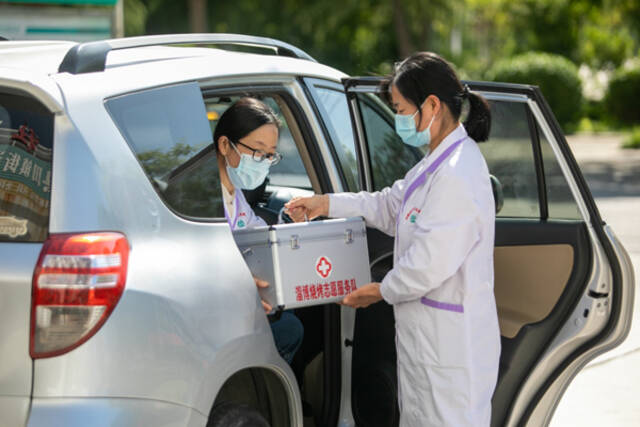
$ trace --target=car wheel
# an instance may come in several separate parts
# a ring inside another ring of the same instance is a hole
[[[245,404],[238,404],[230,402],[225,402],[215,406],[206,427],[269,427],[270,425],[258,411]]]

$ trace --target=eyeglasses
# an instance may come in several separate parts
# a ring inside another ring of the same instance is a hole
[[[261,150],[253,148],[239,141],[235,142],[230,141],[234,145],[241,145],[246,148],[252,151],[252,159],[257,162],[261,162],[265,160],[265,159],[270,162],[271,166],[278,164],[282,160],[283,156],[282,154],[277,152],[271,153],[267,153]]]

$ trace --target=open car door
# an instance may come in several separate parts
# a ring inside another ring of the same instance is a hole
[[[547,425],[560,398],[572,379],[587,362],[622,342],[628,333],[632,314],[634,279],[629,258],[610,228],[601,218],[588,188],[570,151],[560,127],[538,88],[531,86],[481,82],[467,82],[471,90],[484,96],[489,102],[492,114],[492,127],[489,140],[479,145],[489,167],[496,199],[495,272],[495,292],[502,339],[499,377],[493,399],[492,426]],[[358,426],[392,426],[398,423],[396,364],[393,310],[384,301],[356,312],[353,342],[352,377],[352,411]],[[394,118],[381,93],[379,77],[362,77],[343,80],[358,146],[363,185],[366,191],[381,190],[403,176],[426,152],[403,144],[394,131]],[[370,229],[369,246],[373,281],[380,281],[392,266],[393,238]]]

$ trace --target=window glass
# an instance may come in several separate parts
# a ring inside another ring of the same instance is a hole
[[[283,156],[282,160],[277,164],[270,168],[269,177],[269,184],[275,186],[292,187],[308,189],[312,188],[308,175],[301,158],[287,122],[280,107],[279,102],[284,102],[272,96],[252,95],[242,95],[245,96],[253,96],[259,99],[270,107],[275,112],[281,123],[277,149]],[[230,105],[242,97],[240,96],[220,96],[206,99],[206,104],[212,135],[215,129],[219,118]]]
[[[540,218],[537,178],[526,104],[518,102],[497,101],[493,100],[490,104],[492,117],[491,132],[488,141],[478,144],[488,164],[490,173],[497,178],[501,184],[504,198],[504,206],[496,216],[503,217],[521,217]]]
[[[547,191],[548,214],[550,219],[582,219],[578,206],[575,200],[551,146],[545,136],[537,124],[543,161]]]
[[[137,156],[143,168],[157,190],[172,209],[183,215],[200,218],[224,218],[223,204],[215,154],[212,149],[212,136],[199,86],[195,82],[140,92],[111,99],[106,102],[107,108],[117,126]]]
[[[368,147],[372,170],[373,186],[376,191],[392,185],[395,181],[404,177],[407,172],[423,158],[425,153],[419,149],[404,144],[395,131],[393,119],[393,113],[376,95],[368,94],[358,94],[359,104]]]
[[[48,232],[49,212],[51,189],[51,176],[53,133],[53,116],[35,100],[20,96],[0,93],[0,241],[17,241],[40,242],[45,240]]]
[[[219,119],[226,109],[242,96],[225,96],[208,98],[205,105],[199,85],[189,83],[131,94],[111,99],[106,102],[107,108],[122,133],[132,148],[156,189],[171,208],[183,215],[196,218],[224,218],[224,212],[217,158],[212,142],[212,136]],[[275,96],[257,96],[275,111],[282,123],[279,136],[278,151],[284,155],[279,164],[271,168],[269,177],[271,185],[305,188],[312,187],[287,123]]]
[[[316,101],[324,123],[327,128],[343,172],[346,182],[348,191],[357,191],[361,190],[359,178],[356,148],[348,105],[344,92],[315,84]]]

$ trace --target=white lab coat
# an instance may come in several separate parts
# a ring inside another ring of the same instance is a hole
[[[401,426],[490,426],[491,400],[497,379],[500,349],[500,337],[493,286],[493,262],[495,207],[487,166],[477,145],[460,125],[444,139],[436,149],[417,164],[401,179],[379,192],[343,193],[330,195],[329,216],[334,217],[363,216],[367,224],[395,237],[394,266],[382,281],[380,290],[385,301],[393,305],[396,324],[397,367]],[[424,174],[425,182],[413,182],[449,150],[449,154],[430,173]],[[402,202],[411,186],[407,200]]]
[[[246,229],[261,226],[267,226],[266,222],[260,217],[256,215],[244,196],[243,192],[241,190],[236,188],[234,192],[234,201],[235,211],[232,219],[227,210],[226,203],[224,206],[225,217],[230,226],[233,231],[240,229]]]

